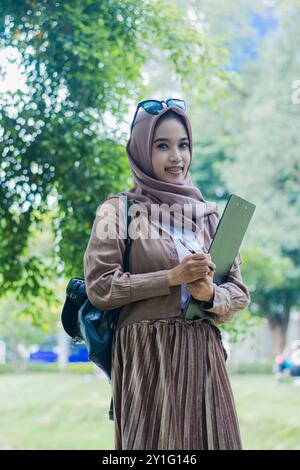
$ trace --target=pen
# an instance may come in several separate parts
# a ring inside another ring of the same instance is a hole
[[[179,237],[179,241],[193,254],[197,254],[197,252],[184,240],[180,238]],[[216,270],[210,266],[208,266],[210,270],[214,272]]]

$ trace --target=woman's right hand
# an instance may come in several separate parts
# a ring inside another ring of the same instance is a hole
[[[210,270],[208,266],[211,266],[215,271],[216,265],[212,261],[209,253],[197,253],[185,257],[182,262],[173,268],[168,271],[169,286],[174,286],[189,283],[199,279],[204,279]]]

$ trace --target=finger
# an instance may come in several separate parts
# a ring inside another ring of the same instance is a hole
[[[197,253],[195,254],[194,254],[190,256],[188,256],[192,259],[196,260],[200,259],[202,260],[206,259],[207,255],[203,253]]]
[[[196,271],[200,273],[201,272],[203,273],[214,272],[214,268],[210,268],[210,267],[206,265],[201,267]]]
[[[198,274],[198,279],[194,282],[196,282],[198,287],[199,286],[202,284],[206,284],[205,283],[209,275],[209,273],[207,270],[206,272],[202,274]],[[210,271],[212,274],[214,273]]]
[[[196,274],[197,277],[196,277],[195,281],[198,285],[198,282],[200,282],[204,281],[206,277],[208,274],[208,273],[206,270],[205,272]]]
[[[196,266],[191,269],[190,272],[192,275],[203,274],[208,272],[209,268],[208,266],[204,265],[202,266]]]
[[[197,260],[200,259],[205,259],[210,261],[211,260],[211,256],[210,254],[200,253],[196,253],[192,255],[188,255],[189,258]]]
[[[187,286],[187,288],[194,288],[194,281],[192,282],[190,282],[186,284]]]
[[[197,289],[197,288],[201,288],[205,283],[204,281],[204,277],[202,278],[198,278],[191,287]]]
[[[211,269],[216,269],[216,265],[213,262],[205,260],[198,260],[194,263],[193,268],[195,265],[195,267],[203,270],[209,267],[213,268]]]
[[[198,283],[199,281],[199,283],[205,280],[205,279],[208,274],[208,272],[207,271],[203,272],[205,273],[197,274],[197,278],[196,282]]]

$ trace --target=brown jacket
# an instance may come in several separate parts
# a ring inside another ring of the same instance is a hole
[[[174,240],[170,237],[166,238],[148,239],[140,237],[132,241],[129,258],[129,272],[123,272],[123,261],[125,250],[125,241],[122,237],[99,239],[97,235],[102,218],[98,214],[94,221],[89,241],[84,256],[84,274],[88,298],[95,307],[108,310],[121,307],[117,328],[137,321],[147,319],[159,319],[182,316],[181,303],[181,286],[169,286],[167,271],[177,265],[179,261]],[[205,309],[217,325],[231,320],[238,311],[246,308],[250,302],[250,294],[242,279],[238,261],[240,257],[238,255],[233,265],[227,282],[219,285],[214,283],[214,296],[213,307]],[[117,217],[115,221],[117,230],[121,226],[125,226],[125,209],[121,214],[116,210]],[[112,203],[117,209],[119,202],[117,195],[99,205],[97,211]],[[215,233],[210,233],[212,239]]]

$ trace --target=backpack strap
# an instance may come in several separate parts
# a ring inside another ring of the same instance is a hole
[[[119,192],[121,193],[117,193],[122,195],[121,197],[125,205],[126,211],[126,225],[127,223],[126,230],[125,248],[124,261],[124,267],[125,271],[129,271],[129,254],[131,243],[132,242],[129,235],[128,228],[130,224],[131,218],[130,214],[129,213],[129,209],[131,204],[129,199],[127,197],[126,193],[122,192]]]

